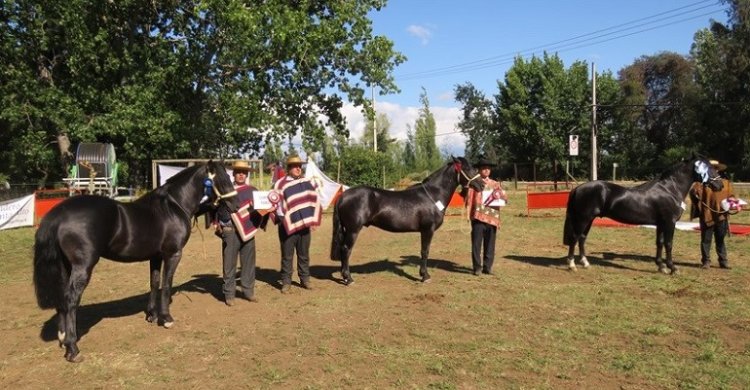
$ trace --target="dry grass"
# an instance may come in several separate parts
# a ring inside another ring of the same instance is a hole
[[[102,260],[96,267],[80,311],[81,349],[86,359],[82,364],[68,364],[46,330],[53,313],[36,308],[31,281],[32,228],[0,232],[0,326],[7,351],[0,360],[0,385],[26,388],[77,387],[96,388],[211,388],[230,385],[245,388],[420,388],[451,389],[530,388],[750,388],[750,282],[750,238],[737,235],[728,241],[733,270],[699,270],[698,234],[678,231],[675,242],[675,259],[682,272],[676,276],[659,275],[653,262],[654,231],[643,228],[593,228],[588,247],[593,267],[574,273],[565,270],[565,249],[561,244],[562,212],[537,210],[527,219],[523,192],[513,194],[498,236],[495,277],[477,277],[470,275],[469,227],[459,215],[446,218],[433,243],[431,257],[432,284],[418,283],[418,234],[391,234],[372,228],[363,232],[354,250],[353,273],[357,283],[347,288],[338,283],[337,263],[327,260],[330,236],[330,219],[314,234],[312,252],[315,290],[294,289],[291,295],[281,295],[276,286],[279,253],[275,230],[258,235],[258,304],[241,301],[231,309],[221,303],[219,240],[209,233],[195,231],[176,276],[172,313],[178,322],[170,331],[144,322],[148,263],[123,264]],[[734,220],[748,223],[748,216],[740,214]]]

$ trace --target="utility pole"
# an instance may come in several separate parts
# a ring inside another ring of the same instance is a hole
[[[377,113],[375,109],[375,103],[374,86],[371,86],[372,107],[373,113],[373,151],[377,153]]]
[[[597,133],[596,128],[597,124],[596,115],[597,108],[596,95],[596,70],[595,63],[592,62],[592,112],[591,135],[591,180],[597,180]]]

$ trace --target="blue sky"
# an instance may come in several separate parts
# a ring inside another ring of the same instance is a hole
[[[609,70],[615,73],[641,56],[666,51],[688,54],[696,31],[709,26],[711,19],[725,22],[727,8],[715,0],[631,0],[625,1],[561,0],[390,0],[385,8],[372,14],[374,34],[386,36],[395,43],[395,48],[408,57],[407,62],[398,67],[394,73],[401,93],[384,96],[376,95],[376,109],[390,117],[392,135],[404,139],[407,124],[412,126],[417,116],[421,87],[425,88],[438,124],[438,144],[457,155],[463,152],[463,137],[455,131],[459,108],[451,93],[455,85],[470,82],[489,97],[497,93],[497,81],[502,79],[517,54],[529,59],[532,54],[541,55],[545,49],[560,56],[566,67],[578,60],[596,64],[597,72]],[[353,137],[361,135],[363,123],[355,108],[348,107],[345,111]]]

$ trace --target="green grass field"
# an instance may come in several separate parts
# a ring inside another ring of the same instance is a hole
[[[230,308],[221,303],[220,241],[209,232],[195,229],[175,278],[176,292],[172,306],[175,328],[168,330],[144,322],[148,263],[124,264],[103,260],[97,265],[80,310],[82,364],[69,364],[48,333],[53,312],[37,309],[30,280],[34,229],[0,230],[0,327],[6,347],[0,362],[0,383],[5,388],[214,388],[221,385],[248,388],[292,388],[539,389],[582,388],[750,389],[750,236],[733,236],[727,240],[732,270],[700,269],[699,234],[688,231],[676,232],[674,256],[681,273],[671,276],[658,273],[654,261],[654,229],[593,227],[587,245],[592,268],[567,271],[562,240],[563,210],[535,210],[527,218],[523,191],[513,192],[499,231],[494,276],[471,276],[469,226],[459,212],[453,210],[433,240],[430,265],[432,283],[418,283],[419,234],[391,234],[370,227],[361,234],[353,253],[352,270],[356,283],[348,288],[338,283],[338,263],[328,260],[331,230],[330,215],[313,237],[312,266],[315,289],[309,292],[295,287],[291,296],[278,293],[279,248],[274,228],[257,236],[258,259],[257,304],[242,301]],[[750,224],[750,212],[734,216],[732,222]]]

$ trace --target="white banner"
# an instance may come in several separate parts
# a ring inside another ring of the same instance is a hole
[[[186,167],[163,165],[159,164],[158,167],[159,182],[159,186],[165,184],[167,180],[185,168]]]
[[[26,226],[33,226],[34,218],[34,200],[35,196],[33,194],[26,197],[0,202],[0,230]]]
[[[332,180],[319,169],[312,159],[308,159],[307,165],[305,171],[305,177],[311,179],[318,187],[318,191],[321,205],[324,210],[328,208],[339,192],[344,190],[347,188]]]
[[[165,184],[167,180],[187,167],[181,166],[175,166],[165,165],[159,164],[158,166],[159,186]],[[229,168],[225,168],[231,180],[233,175],[233,171]]]

